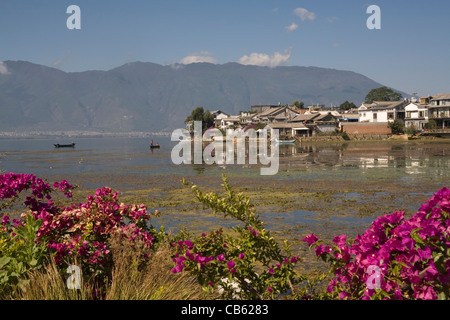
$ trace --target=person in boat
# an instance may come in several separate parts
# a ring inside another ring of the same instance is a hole
[[[151,140],[151,146],[153,146],[153,140]]]

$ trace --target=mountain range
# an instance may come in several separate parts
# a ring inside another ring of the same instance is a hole
[[[196,63],[186,65],[178,64],[165,66],[148,62],[132,62],[107,71],[64,72],[58,69],[23,61],[4,61],[3,65],[8,71],[0,73],[0,131],[51,131],[72,130],[83,131],[98,130],[112,132],[129,132],[134,131],[157,132],[169,132],[176,128],[184,127],[184,121],[194,108],[201,106],[209,110],[219,110],[231,114],[250,110],[251,105],[286,104],[296,100],[303,101],[305,106],[313,104],[338,105],[345,101],[353,102],[357,105],[362,102],[369,91],[383,85],[355,72],[314,67],[285,66],[272,68],[231,63],[222,64]]]

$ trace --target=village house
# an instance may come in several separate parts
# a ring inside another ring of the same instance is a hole
[[[349,110],[347,110],[345,111],[340,113],[339,122],[343,123],[344,121],[345,123],[352,122],[359,122],[359,119],[360,115],[358,112],[358,108],[353,108]]]
[[[213,116],[216,123],[217,124],[219,124],[221,119],[222,119],[226,118],[230,116],[229,114],[224,112],[220,110],[215,110],[210,112],[212,116]]]
[[[407,100],[403,100],[401,101],[375,101],[370,104],[366,103],[362,103],[358,109],[359,117],[359,122],[378,123],[376,122],[387,123],[392,122],[396,119],[404,119],[405,115],[404,110]]]
[[[214,118],[214,123],[216,127],[220,127],[221,125],[222,119],[225,119],[229,117],[230,115],[220,110],[215,110],[210,112],[211,114]]]
[[[253,121],[257,122],[266,123],[286,122],[292,119],[296,116],[300,114],[299,112],[288,106],[280,106],[276,108],[268,108],[261,112],[256,114],[253,118]]]
[[[450,127],[450,92],[445,94],[439,94],[433,97],[428,105],[428,109],[429,111],[428,115],[430,120],[434,120],[436,123],[438,128],[445,129]]]
[[[281,106],[279,105],[252,105],[250,108],[250,112],[253,113],[261,113],[266,110],[268,109],[277,108]]]
[[[405,127],[413,126],[417,130],[421,130],[425,129],[426,125],[428,122],[428,107],[426,103],[425,104],[421,103],[427,100],[421,100],[419,103],[416,98],[412,98],[410,103],[405,106]]]
[[[306,137],[310,135],[309,130],[310,132],[310,129],[300,122],[274,122],[267,125],[273,129],[277,129],[280,136],[297,137]]]
[[[330,112],[322,111],[320,113],[319,111],[319,116],[313,119],[314,122],[316,126],[316,131],[319,132],[334,132],[339,125],[339,122],[340,114],[335,111]]]
[[[237,129],[235,128],[240,128],[242,123],[242,120],[240,116],[233,115],[225,118],[220,119],[220,127],[221,129],[232,128]]]
[[[317,104],[315,105],[308,105],[307,107],[307,111],[305,112],[310,113],[316,113],[322,111],[325,107],[325,105],[321,104],[322,105]]]
[[[308,137],[321,132],[334,132],[339,125],[340,114],[334,111],[321,111],[312,113],[308,112],[298,115],[293,119],[288,122],[295,123],[301,123],[309,130],[301,132],[303,136],[307,136]]]
[[[215,120],[216,126],[217,127],[223,129],[231,128],[234,129],[243,128],[254,123],[253,119],[254,115],[250,113],[245,112],[241,112],[240,115],[233,115],[219,119],[220,120]]]

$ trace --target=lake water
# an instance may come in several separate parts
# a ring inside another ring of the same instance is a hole
[[[245,165],[234,164],[230,165],[176,165],[172,163],[170,152],[178,142],[170,141],[169,137],[164,136],[152,139],[161,144],[161,148],[150,150],[150,138],[101,138],[53,139],[0,139],[0,170],[10,172],[24,172],[38,175],[99,173],[116,174],[138,173],[143,174],[190,174],[212,172],[256,176],[260,175],[260,165],[248,165],[248,158]],[[337,169],[346,175],[353,173],[345,169],[358,168],[357,176],[361,176],[369,169],[395,169],[407,179],[425,177],[449,177],[450,151],[450,140],[438,142],[401,142],[383,141],[379,142],[309,143],[280,145],[280,169],[273,179],[284,178],[291,176],[320,175],[320,171],[327,170],[327,174]],[[76,148],[54,148],[54,143],[67,144],[76,141]]]
[[[450,185],[450,141],[384,141],[316,143],[304,143],[296,145],[280,145],[280,165],[278,173],[272,176],[260,176],[260,165],[239,164],[227,165],[176,165],[171,162],[171,150],[178,143],[170,141],[170,137],[157,137],[152,138],[162,148],[150,150],[150,138],[116,138],[24,139],[0,138],[0,172],[30,173],[47,179],[52,182],[62,178],[92,189],[108,185],[120,191],[143,190],[153,190],[161,196],[171,195],[175,204],[178,196],[169,192],[179,187],[179,180],[183,177],[205,185],[220,185],[222,173],[226,173],[231,182],[247,190],[261,206],[258,212],[272,223],[272,229],[281,233],[287,228],[296,234],[310,232],[357,233],[365,229],[377,216],[398,209],[414,211],[435,192]],[[201,224],[214,226],[225,222],[209,215],[198,214],[165,218],[162,223],[171,225],[180,224],[189,224],[191,220],[200,217]],[[167,203],[162,200],[158,208],[165,211],[177,211]],[[54,148],[54,143],[66,144],[76,142],[76,148]],[[258,199],[258,190],[267,192],[267,199]],[[272,192],[274,200],[269,199]]]

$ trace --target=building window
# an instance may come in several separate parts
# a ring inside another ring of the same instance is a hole
[[[373,113],[373,120],[376,121],[377,119],[377,113]]]

